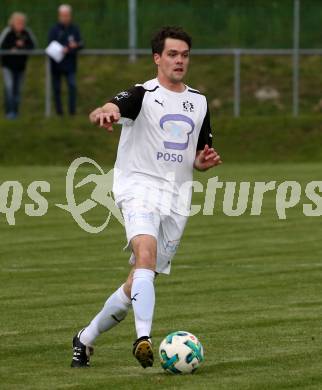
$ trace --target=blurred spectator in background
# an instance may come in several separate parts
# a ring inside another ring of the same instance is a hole
[[[3,71],[5,99],[4,98],[5,108],[5,114],[8,119],[15,119],[18,114],[21,91],[23,81],[27,62],[27,55],[3,55],[1,60]],[[36,41],[31,30],[26,27],[27,17],[22,13],[18,12],[14,12],[9,19],[8,26],[2,32],[0,36],[0,49],[13,51],[33,49],[36,45]]]
[[[74,115],[76,111],[76,79],[77,57],[77,51],[83,47],[83,45],[78,27],[72,23],[72,9],[70,5],[65,4],[58,7],[58,23],[52,27],[49,33],[49,43],[53,41],[57,41],[64,46],[64,51],[65,55],[62,61],[58,63],[51,59],[51,71],[54,95],[56,111],[58,115],[63,115],[63,111],[61,97],[61,81],[62,77],[66,78],[68,89],[68,106],[70,115]]]

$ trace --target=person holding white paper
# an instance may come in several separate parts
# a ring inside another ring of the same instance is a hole
[[[55,60],[51,55],[51,71],[55,105],[57,115],[63,115],[63,110],[61,98],[61,79],[66,78],[68,89],[68,108],[70,116],[76,114],[76,81],[77,59],[77,53],[83,46],[80,34],[79,28],[72,23],[72,7],[66,4],[62,4],[58,9],[58,23],[50,29],[49,36],[49,45],[52,42],[57,42],[63,46],[63,58],[59,61],[59,56]]]

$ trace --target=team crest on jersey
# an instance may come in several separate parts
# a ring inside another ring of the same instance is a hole
[[[129,98],[131,94],[127,91],[122,91],[124,92],[121,92],[115,96],[115,99],[118,101],[124,98]]]
[[[183,111],[188,112],[194,112],[194,107],[193,103],[192,103],[188,101],[184,101],[183,104]]]

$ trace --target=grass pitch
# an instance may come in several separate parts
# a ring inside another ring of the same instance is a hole
[[[302,210],[303,203],[309,203],[304,194],[305,184],[313,180],[321,180],[322,164],[238,165],[223,164],[218,170],[195,176],[204,180],[217,174],[222,181],[241,181],[298,180],[302,185],[302,196],[299,204],[287,212],[287,220],[279,220],[275,211],[275,192],[265,194],[262,216],[249,216],[250,205],[242,217],[228,217],[222,211],[222,193],[218,192],[214,216],[198,215],[190,218],[169,278],[161,275],[156,282],[157,300],[153,332],[156,362],[152,369],[142,370],[131,355],[131,346],[135,337],[132,312],[117,328],[99,337],[90,370],[74,370],[69,367],[71,356],[71,339],[75,332],[87,323],[100,308],[107,296],[117,288],[128,272],[128,254],[121,250],[125,242],[123,229],[114,218],[102,234],[91,235],[81,230],[68,213],[55,207],[54,203],[65,203],[65,167],[42,167],[0,168],[0,183],[6,180],[19,180],[25,189],[32,180],[45,180],[51,183],[51,192],[45,195],[49,203],[48,214],[42,217],[26,217],[23,206],[31,201],[24,195],[22,208],[16,215],[16,226],[7,226],[4,215],[0,213],[0,327],[1,345],[0,386],[2,390],[21,389],[40,390],[53,389],[251,389],[322,389],[322,268],[321,217],[304,217]],[[193,376],[173,376],[163,373],[158,363],[157,348],[165,334],[175,330],[186,330],[196,334],[205,347],[205,363]],[[93,223],[100,224],[106,211],[98,206],[89,217]],[[194,203],[202,203],[205,194],[194,195]],[[85,198],[91,193],[85,188],[81,196]]]

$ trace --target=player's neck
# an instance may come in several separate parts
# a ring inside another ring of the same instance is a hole
[[[163,75],[158,75],[157,78],[161,86],[171,91],[176,92],[184,92],[184,91],[186,88],[185,84],[182,82],[172,82],[168,79],[164,77],[161,76]]]

